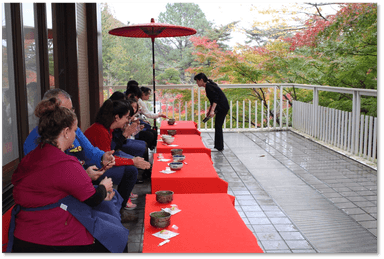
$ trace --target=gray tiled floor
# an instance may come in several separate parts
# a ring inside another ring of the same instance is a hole
[[[260,245],[266,253],[334,253],[338,252],[377,253],[377,171],[345,157],[289,131],[280,132],[225,133],[225,152],[212,152],[212,159],[218,175],[230,184],[228,192],[236,197],[235,207],[247,226],[256,236]],[[139,222],[126,224],[130,230],[129,243],[129,252],[137,253],[142,251],[142,242],[145,194],[150,193],[150,181],[136,186],[134,191],[141,196],[136,203],[140,206],[136,211],[140,216]],[[206,146],[213,147],[213,133],[203,133],[202,138]]]

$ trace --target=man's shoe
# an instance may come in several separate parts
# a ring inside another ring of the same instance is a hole
[[[225,149],[219,150],[215,148],[213,148],[212,147],[211,152],[221,152]]]
[[[121,218],[121,222],[124,223],[135,221],[139,220],[138,219],[138,216],[134,214],[133,213],[128,211],[123,208],[120,210]]]

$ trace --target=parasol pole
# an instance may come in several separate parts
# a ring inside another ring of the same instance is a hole
[[[154,44],[155,38],[153,37],[151,37],[152,45],[152,54],[153,72],[153,98],[154,112],[156,115],[156,97],[155,80],[155,59],[154,48]],[[156,117],[154,120],[154,128],[157,132],[156,121]]]

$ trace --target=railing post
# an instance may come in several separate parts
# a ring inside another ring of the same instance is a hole
[[[191,89],[191,98],[192,98],[191,102],[192,100],[191,105],[191,111],[192,115],[191,120],[194,121],[194,86],[192,86]]]
[[[277,87],[275,84],[274,89],[274,116],[273,129],[276,129],[276,117],[277,101]]]
[[[312,133],[314,137],[317,137],[318,130],[317,125],[318,127],[318,105],[319,101],[318,94],[318,90],[315,86],[314,88],[313,91],[313,114]]]
[[[354,91],[353,94],[352,114],[352,141],[351,150],[353,154],[357,154],[358,153],[359,133],[358,135],[359,130],[360,114],[361,103],[360,94],[358,91]]]
[[[280,89],[280,129],[282,129],[283,125],[282,126],[283,122],[283,103],[284,105],[283,98],[283,87],[281,84]]]
[[[232,99],[230,102],[230,129],[232,129]]]
[[[201,95],[200,90],[201,89],[197,88],[198,92],[197,90],[198,94],[198,109],[197,107],[198,111],[198,126],[199,124],[198,128],[200,131],[201,127]]]

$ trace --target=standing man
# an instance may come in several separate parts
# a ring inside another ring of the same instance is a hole
[[[209,79],[207,77],[204,73],[200,73],[195,75],[194,79],[199,87],[205,87],[206,95],[210,102],[210,106],[206,113],[206,117],[213,118],[216,114],[215,121],[215,131],[214,148],[210,151],[223,151],[224,149],[223,131],[222,129],[225,118],[228,112],[229,108],[228,100],[223,92],[216,83]]]

